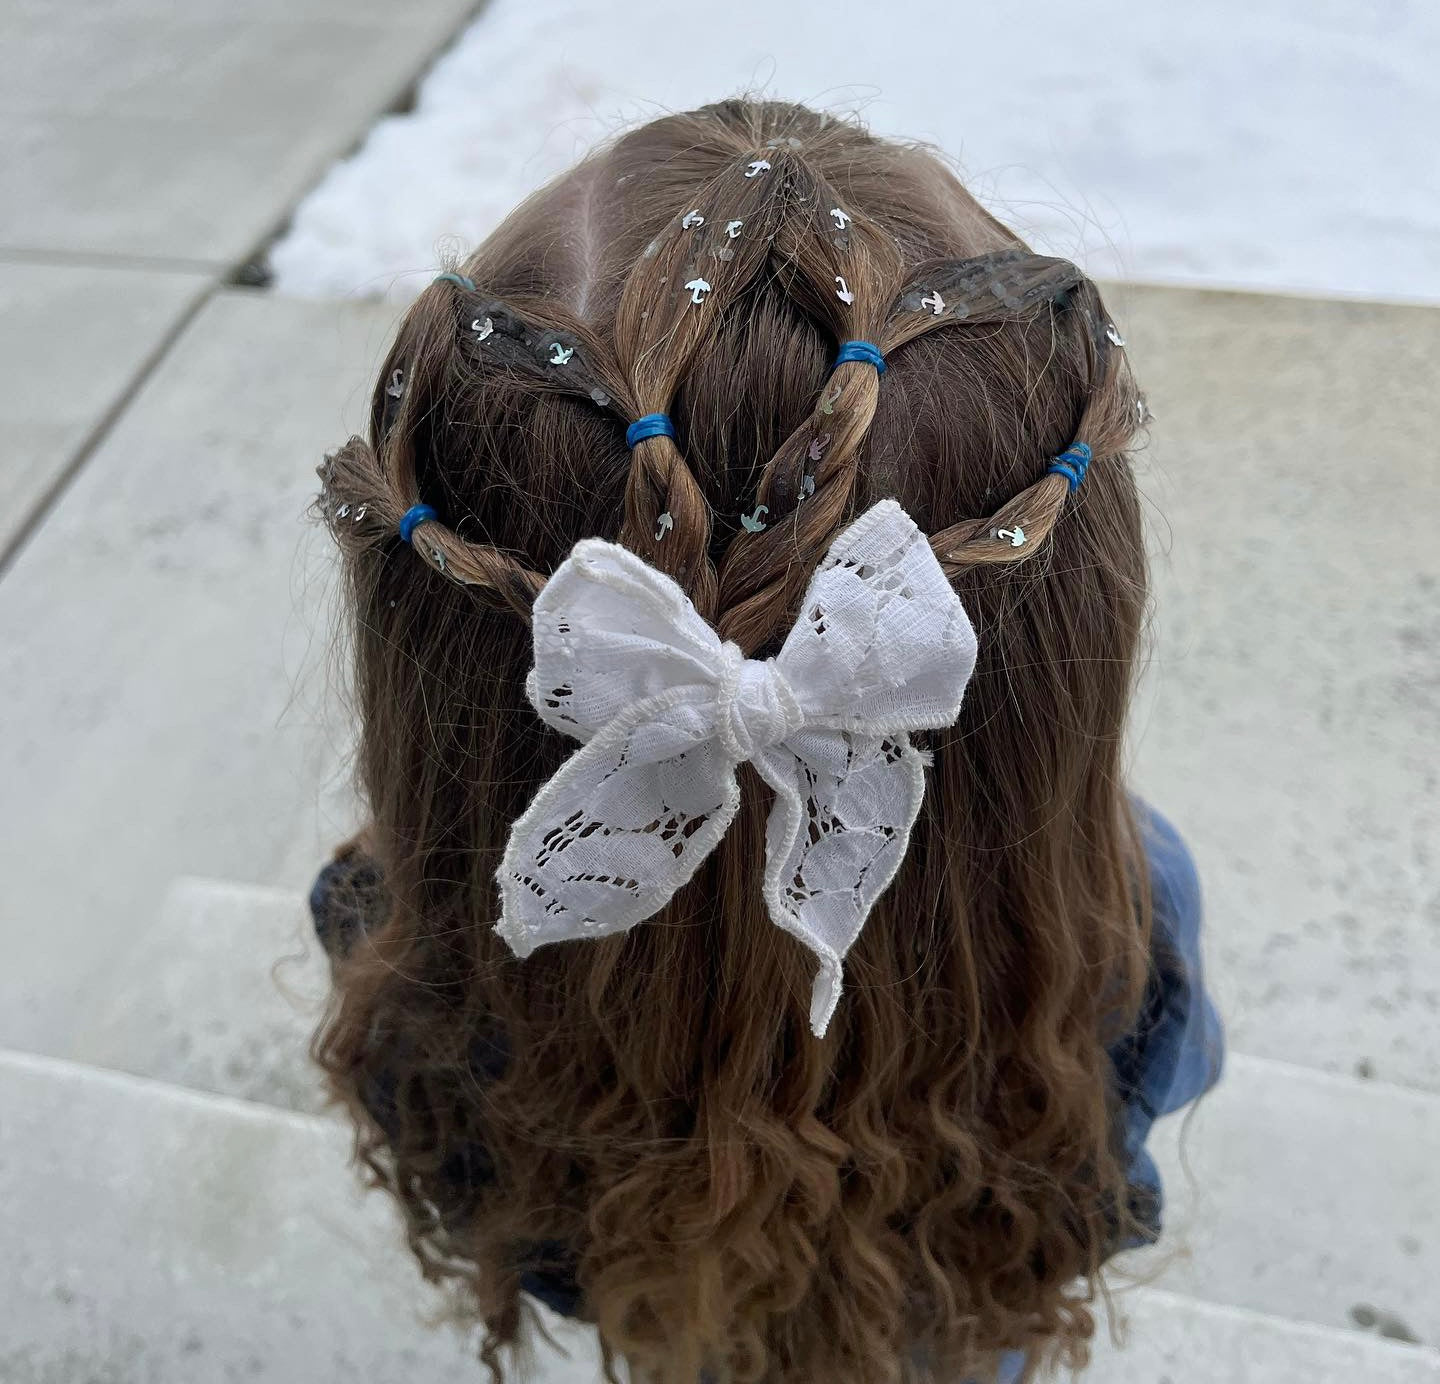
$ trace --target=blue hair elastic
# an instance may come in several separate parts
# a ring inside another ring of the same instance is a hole
[[[861,340],[851,340],[843,343],[840,347],[834,363],[836,367],[848,361],[872,364],[879,374],[883,374],[888,367],[883,354],[873,343]]]
[[[641,441],[656,436],[666,436],[673,439],[677,436],[674,424],[665,413],[650,413],[638,419],[627,428],[626,438],[627,446],[632,449]]]
[[[475,283],[467,277],[454,272],[447,271],[437,275],[433,282],[447,281],[454,283],[469,292],[475,292]]]
[[[420,523],[438,520],[437,510],[423,503],[412,506],[401,518],[398,529],[402,542],[411,543],[414,530]]]
[[[1086,474],[1092,458],[1091,448],[1082,441],[1071,444],[1065,451],[1055,457],[1048,468],[1048,472],[1059,474],[1066,478],[1072,493],[1078,489]]]

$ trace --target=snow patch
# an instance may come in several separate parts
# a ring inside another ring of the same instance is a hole
[[[486,236],[518,201],[574,162],[594,142],[633,122],[744,91],[798,100],[839,113],[859,112],[875,132],[934,142],[955,161],[974,193],[1042,250],[1072,257],[1095,276],[1440,301],[1440,81],[1440,7],[1431,0],[1149,0],[1012,0],[900,0],[878,7],[849,0],[825,4],[747,0],[683,9],[672,0],[493,0],[425,79],[413,112],[380,121],[357,154],[331,168],[270,254],[278,290],[292,294],[413,297],[445,254],[461,253]]]

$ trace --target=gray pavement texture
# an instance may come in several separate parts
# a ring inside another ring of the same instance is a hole
[[[361,423],[365,376],[378,360],[393,312],[359,305],[281,303],[250,292],[228,292],[208,303],[135,399],[0,583],[0,703],[6,707],[7,733],[0,747],[0,830],[8,878],[0,924],[11,963],[0,971],[0,1043],[68,1055],[80,1019],[108,992],[114,967],[156,915],[170,882],[182,873],[298,887],[328,844],[350,828],[344,737],[330,690],[328,594],[330,547],[306,517],[322,454]]]
[[[319,1070],[309,1059],[308,1046],[329,998],[330,970],[298,892],[185,878],[175,881],[156,916],[129,934],[128,945],[109,971],[106,988],[76,1021],[70,1048],[73,1059],[190,1089],[234,1097],[295,1111],[317,1113],[328,1108]]]
[[[444,1300],[424,1287],[399,1248],[397,1223],[383,1197],[361,1195],[345,1172],[349,1138],[338,1124],[47,1059],[0,1052],[0,1203],[7,1207],[6,1253],[0,1257],[0,1377],[12,1384],[172,1384],[256,1378],[307,1384],[471,1381],[484,1377],[463,1335],[436,1322]],[[1126,1289],[1117,1298],[1125,1349],[1099,1340],[1092,1377],[1116,1384],[1354,1384],[1438,1384],[1440,1356],[1366,1336],[1329,1330],[1146,1289]],[[581,1384],[601,1378],[593,1331],[545,1317],[555,1343],[537,1342],[529,1377],[550,1384]]]
[[[1235,1047],[1245,1051],[1440,1092],[1440,688],[1440,468],[1434,464],[1428,401],[1440,366],[1440,311],[1424,308],[1156,289],[1126,289],[1118,305],[1137,371],[1156,412],[1153,446],[1140,460],[1154,519],[1158,612],[1147,696],[1137,719],[1138,785],[1173,817],[1195,846],[1208,895],[1211,960]]]
[[[1347,1330],[1367,1306],[1416,1340],[1440,1342],[1440,1311],[1433,1289],[1440,1264],[1440,1102],[1427,1094],[1233,1053],[1225,1079],[1194,1113],[1161,1122],[1151,1142],[1167,1188],[1166,1234],[1158,1249],[1128,1258],[1117,1280],[1157,1281],[1194,1299]],[[76,1035],[74,1056],[88,1063],[195,1089],[306,1111],[322,1110],[321,1084],[305,1050],[323,1006],[327,976],[298,897],[281,890],[181,879],[152,924],[138,933]],[[1344,1253],[1336,1253],[1336,1206],[1344,1206]]]
[[[365,1197],[346,1171],[350,1137],[340,1125],[83,1068],[0,1054],[0,1199],[6,1207],[6,1252],[0,1259],[0,1378],[11,1384],[169,1384],[258,1379],[294,1384],[352,1381],[474,1384],[483,1374],[464,1341],[427,1325],[443,1305],[414,1272],[398,1273],[399,1223],[382,1197]]]
[[[1353,1327],[1367,1308],[1391,1321],[1408,1340],[1440,1344],[1440,1298],[1434,1291],[1440,1262],[1440,1101],[1426,1094],[1233,1052],[1222,1083],[1194,1109],[1157,1125],[1151,1146],[1166,1186],[1165,1234],[1156,1249],[1129,1258],[1125,1267],[1174,1291],[1206,1300],[1338,1328]]]
[[[152,358],[167,342],[173,328],[207,291],[211,280],[204,274],[180,270],[163,271],[90,265],[0,262],[0,379],[5,380],[7,401],[6,458],[0,465],[0,556],[20,542],[48,497],[64,480],[86,445],[123,405]]]
[[[93,0],[11,0],[0,17],[0,50],[12,55],[0,93],[0,116],[7,133],[6,158],[0,162],[0,250],[111,256],[126,254],[226,266],[252,252],[304,190],[409,86],[416,74],[475,7],[474,0],[408,0],[404,5],[321,0],[235,5],[214,0],[116,5]]]

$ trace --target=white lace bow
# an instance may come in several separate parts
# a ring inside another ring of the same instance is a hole
[[[514,824],[499,875],[503,909],[498,931],[521,957],[546,943],[618,933],[655,914],[695,872],[729,826],[739,806],[736,765],[749,760],[776,793],[768,822],[763,893],[772,921],[804,942],[821,960],[809,1014],[814,1032],[823,1036],[839,997],[842,959],[901,863],[923,794],[925,757],[910,744],[908,732],[953,724],[976,659],[975,631],[922,534],[897,502],[884,500],[840,534],[810,581],[798,620],[775,659],[751,660],[716,634],[674,582],[623,547],[598,539],[582,540],[543,588],[534,604],[535,665],[526,687],[544,721],[583,742]]]

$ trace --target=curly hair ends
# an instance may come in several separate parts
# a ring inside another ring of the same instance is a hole
[[[1148,959],[1148,887],[1122,774],[1122,736],[1147,597],[1139,505],[1128,457],[1138,398],[1096,289],[1069,264],[1033,255],[932,156],[792,105],[733,101],[656,121],[617,140],[523,205],[457,272],[430,286],[407,315],[376,384],[370,432],[328,460],[323,507],[346,559],[361,736],[359,771],[388,898],[384,918],[341,962],[315,1054],[356,1116],[359,1155],[399,1203],[425,1273],[459,1281],[497,1381],[527,1328],[521,1279],[539,1271],[568,1277],[613,1366],[654,1384],[818,1380],[834,1384],[987,1378],[1005,1350],[1084,1363],[1102,1262],[1131,1227],[1107,1042],[1125,1032],[1140,1003]],[[813,960],[768,918],[758,892],[768,799],[758,775],[742,772],[743,811],[695,879],[657,916],[622,937],[547,948],[520,962],[495,935],[495,874],[510,825],[574,746],[537,720],[524,698],[533,594],[582,536],[616,538],[675,576],[724,635],[761,657],[777,648],[814,566],[844,522],[884,496],[896,496],[931,540],[980,634],[979,662],[959,724],[925,739],[934,761],[906,862],[846,960],[847,991],[823,1041],[806,1026]],[[1079,437],[1095,454],[1088,480],[1073,496],[1045,462]],[[890,359],[884,380],[863,360],[830,370],[838,341],[875,341]],[[653,410],[670,413],[679,432],[625,447],[625,423]],[[395,524],[422,497],[437,513],[404,545]],[[680,286],[700,276],[711,286],[702,312]],[[760,502],[769,507],[763,532],[739,523]],[[995,531],[1020,524],[1032,540],[1016,548]]]

